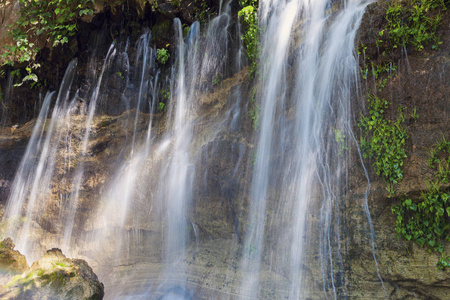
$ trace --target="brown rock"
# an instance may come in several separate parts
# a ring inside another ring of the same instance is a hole
[[[96,275],[84,260],[76,259],[72,260],[65,257],[62,253],[60,249],[55,248],[47,251],[46,255],[41,259],[33,263],[30,270],[11,279],[10,282],[3,286],[0,293],[0,299],[102,299],[104,295],[104,286],[98,279]]]
[[[24,255],[20,254],[20,252],[14,249],[15,246],[11,238],[5,238],[0,244],[0,270],[5,271],[8,273],[15,273],[19,274],[29,269],[26,259]]]

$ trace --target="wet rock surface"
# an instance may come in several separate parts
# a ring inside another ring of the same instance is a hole
[[[352,153],[354,163],[350,165],[349,190],[345,201],[347,209],[342,212],[346,220],[345,242],[348,246],[345,257],[346,270],[349,277],[346,287],[347,295],[352,299],[447,299],[450,292],[450,274],[448,270],[438,270],[436,265],[441,255],[416,244],[397,237],[396,227],[396,217],[391,210],[392,205],[398,205],[403,197],[418,198],[421,193],[427,191],[427,185],[435,175],[428,165],[428,160],[432,146],[444,137],[448,140],[450,129],[450,54],[450,39],[447,33],[449,26],[449,14],[448,10],[443,13],[441,26],[436,34],[442,38],[442,45],[438,51],[432,50],[430,45],[421,51],[408,48],[408,56],[402,50],[398,49],[389,55],[398,71],[392,78],[382,77],[387,79],[386,86],[380,90],[369,81],[362,80],[363,96],[370,91],[392,104],[386,114],[387,118],[395,119],[399,106],[406,107],[405,127],[408,129],[410,137],[406,145],[407,157],[404,164],[404,177],[397,187],[394,195],[390,196],[386,190],[386,184],[376,173],[371,160],[364,160],[371,184],[367,201],[374,228],[375,238],[373,246],[367,214],[364,209],[365,195],[368,182],[361,165],[356,150]],[[386,25],[384,3],[378,2],[368,6],[360,30],[360,35],[356,47],[361,42],[367,45],[365,62],[361,54],[360,65],[363,70],[366,62],[381,63],[387,59],[382,54],[383,49],[379,49],[375,46],[379,31]],[[355,118],[358,122],[360,112],[365,111],[363,99],[356,103]],[[415,108],[419,116],[416,121],[410,116]],[[448,242],[443,256],[450,255]],[[372,251],[372,245],[375,249],[375,257]],[[359,132],[355,125],[355,133]]]
[[[15,246],[11,238],[7,238],[0,242],[0,273],[2,272],[15,274],[20,273],[27,271],[29,267],[24,256],[18,251],[13,249]]]
[[[11,126],[5,126],[0,128],[0,204],[6,205],[7,199],[10,193],[10,189],[16,172],[19,167],[22,158],[25,152],[26,146],[35,122],[31,121],[26,125],[19,126],[18,124]],[[0,210],[0,217],[2,216],[1,209]],[[20,130],[16,129],[20,126]]]
[[[0,299],[102,299],[104,295],[104,288],[102,283],[98,279],[96,275],[84,260],[66,258],[59,249],[55,248],[47,251],[44,257],[38,261],[34,262],[29,270],[20,275],[15,276],[7,283],[3,285],[0,294]]]
[[[450,276],[448,271],[438,271],[436,267],[437,255],[428,253],[426,249],[397,238],[395,230],[395,218],[390,208],[404,194],[419,194],[426,189],[426,184],[431,175],[426,163],[430,147],[443,136],[448,137],[450,130],[450,108],[448,99],[450,84],[450,67],[448,27],[448,11],[440,32],[443,37],[442,50],[411,53],[406,57],[397,52],[394,58],[399,63],[398,74],[387,82],[387,87],[378,94],[393,103],[388,116],[394,117],[399,105],[407,106],[408,112],[415,107],[420,115],[417,121],[408,118],[407,123],[411,136],[407,146],[408,157],[405,163],[405,175],[394,197],[388,197],[384,184],[371,167],[372,161],[365,161],[371,183],[369,197],[364,199],[368,183],[355,148],[351,149],[351,160],[348,190],[341,215],[345,222],[341,224],[343,260],[346,274],[335,274],[348,279],[336,283],[340,296],[352,299],[447,299],[450,292]],[[199,143],[194,147],[198,154],[200,173],[208,176],[195,178],[194,201],[189,215],[190,229],[189,236],[191,245],[184,261],[177,262],[180,269],[189,265],[188,284],[199,298],[236,298],[240,287],[239,258],[243,251],[240,236],[246,215],[243,191],[249,180],[244,170],[251,164],[253,129],[248,115],[242,116],[240,122],[247,119],[246,132],[223,132],[217,135],[208,122],[222,113],[227,104],[227,97],[242,85],[247,90],[249,80],[244,72],[209,89],[200,99],[202,120],[198,124]],[[125,247],[115,254],[116,241],[106,241],[103,256],[92,260],[94,268],[103,269],[99,274],[112,295],[126,294],[160,282],[157,276],[163,270],[162,251],[162,242],[159,211],[148,204],[148,198],[137,199],[133,205],[141,210],[139,228],[130,220],[126,229],[118,228],[133,244],[132,250]],[[129,142],[133,127],[128,121],[135,111],[127,111],[119,115],[95,118],[92,146],[86,166],[86,176],[77,215],[75,231],[87,236],[102,228],[90,221],[97,209],[96,200],[121,156],[117,152],[123,144]],[[31,287],[32,293],[13,284],[0,293],[2,298],[27,297],[45,298],[57,291],[57,295],[83,297],[85,290],[95,297],[101,297],[100,284],[84,261],[66,259],[59,250],[52,250],[15,282]],[[5,202],[13,177],[21,160],[33,121],[2,136],[0,148],[0,204]],[[60,231],[56,217],[63,205],[59,195],[70,195],[70,187],[59,181],[64,176],[63,161],[59,161],[54,181],[58,182],[48,200],[51,205],[33,225],[32,239],[39,241],[41,252],[54,242],[51,238],[43,239],[44,234],[51,236]],[[289,285],[284,275],[290,271],[282,265],[282,257],[277,260],[266,256],[262,269],[263,299],[273,299],[274,295],[288,294]],[[310,232],[312,237],[307,252],[309,262],[302,267],[307,270],[306,281],[311,289],[311,299],[319,299],[323,293],[318,232]],[[168,43],[166,31],[171,29],[171,19],[176,16],[192,23],[192,16],[183,17],[185,5],[190,1],[181,1],[181,7],[158,1],[161,14],[153,31],[158,44]],[[360,41],[373,46],[385,21],[380,3],[369,6],[362,25]],[[155,163],[146,163],[146,173],[136,179],[148,185],[163,156]],[[272,224],[265,241],[269,244],[283,231],[287,224]],[[367,199],[375,231],[375,244],[372,245],[371,232],[364,206]],[[140,114],[137,122],[138,132],[142,136],[149,118],[149,114]],[[320,207],[315,207],[309,218],[310,229],[317,225]],[[164,117],[160,113],[153,122],[158,134],[163,132]],[[356,121],[364,107],[361,99],[355,100],[353,113]],[[370,46],[366,53],[376,60],[380,50]],[[117,283],[127,280],[128,290],[115,290]],[[109,265],[108,255],[116,254],[120,257],[116,264]],[[82,253],[88,257],[97,250],[86,245]],[[82,131],[81,118],[74,126],[78,132]],[[186,280],[180,271],[180,277],[171,280],[181,283]],[[75,150],[71,159],[75,165],[79,157]],[[149,244],[158,250],[153,253],[146,253]],[[72,279],[72,271],[81,276],[79,280]],[[97,29],[103,24],[99,18],[92,22],[99,22]],[[363,91],[368,89],[367,83],[363,81]],[[276,209],[277,202],[268,204]],[[240,108],[245,108],[248,103],[242,103]],[[80,136],[75,142],[80,143]]]
[[[152,30],[152,46],[156,48],[167,48],[171,54],[175,56],[174,38],[175,33],[173,20],[178,17],[183,24],[183,29],[188,29],[193,22],[200,20],[204,23],[211,17],[218,14],[220,1],[216,0],[200,1],[195,0],[167,1],[142,1],[136,0],[126,1],[96,0],[94,6],[93,15],[81,18],[77,23],[77,33],[69,38],[67,43],[53,47],[46,39],[39,36],[29,37],[30,43],[37,45],[40,49],[36,55],[35,62],[41,66],[33,71],[39,78],[39,88],[33,88],[28,81],[14,88],[14,93],[3,99],[4,105],[0,106],[1,124],[13,125],[26,122],[36,117],[36,109],[46,91],[58,89],[64,75],[65,70],[70,61],[76,58],[86,66],[81,68],[76,79],[80,85],[88,85],[93,80],[88,76],[102,66],[91,66],[91,57],[96,56],[99,61],[103,59],[105,54],[113,41],[128,40],[130,48],[134,47],[142,34],[146,30]],[[9,26],[15,23],[18,19],[20,11],[20,5],[18,0],[10,0],[0,3],[0,57],[0,65],[5,61],[1,56],[5,51],[2,45],[14,45]],[[1,65],[0,70],[0,94],[7,94],[9,89],[8,82],[9,74],[16,69],[21,75],[12,80],[14,84],[18,83],[25,74],[25,64],[17,62],[14,68],[8,65]]]

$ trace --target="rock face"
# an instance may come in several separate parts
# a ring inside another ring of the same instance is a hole
[[[23,132],[17,135],[15,133],[15,128],[4,128],[0,129],[0,203],[5,204],[10,193],[10,189],[14,178],[15,173],[20,164],[21,158],[23,157],[26,147],[34,122]],[[0,219],[3,213],[0,208]]]
[[[354,165],[348,167],[352,171],[349,179],[349,193],[346,200],[346,210],[343,214],[348,222],[346,228],[347,246],[346,269],[349,279],[347,288],[349,299],[447,299],[450,292],[450,274],[448,270],[442,271],[436,267],[440,254],[431,252],[426,248],[397,237],[396,227],[396,217],[391,211],[391,207],[400,203],[402,197],[407,196],[416,199],[423,192],[427,190],[427,182],[431,181],[434,175],[427,162],[432,146],[444,137],[448,140],[450,129],[450,104],[448,96],[450,92],[450,41],[448,33],[449,23],[449,13],[447,9],[442,16],[443,22],[436,35],[443,37],[440,50],[434,52],[430,46],[419,52],[409,48],[407,56],[398,49],[391,54],[393,63],[397,68],[396,74],[390,78],[385,74],[386,85],[382,90],[372,86],[370,80],[362,81],[363,96],[370,91],[391,104],[386,118],[395,118],[399,106],[406,107],[407,113],[405,124],[410,137],[406,145],[407,158],[404,163],[404,179],[397,185],[395,194],[390,196],[386,190],[386,183],[376,174],[371,160],[363,160],[371,181],[369,197],[365,200],[365,194],[368,181],[364,176],[356,153],[354,153]],[[360,29],[360,38],[356,45],[367,44],[366,58],[360,57],[360,65],[362,70],[368,59],[377,65],[386,59],[375,44],[380,32],[386,24],[384,3],[374,3],[368,7]],[[374,255],[372,249],[371,233],[363,207],[364,201],[367,201],[374,228]],[[415,108],[420,116],[415,121],[410,115]],[[360,107],[354,113],[357,119],[364,108]],[[444,256],[450,255],[448,242]]]
[[[450,272],[436,270],[437,255],[428,253],[427,249],[397,238],[395,230],[395,217],[389,208],[404,194],[419,194],[426,189],[426,183],[430,176],[427,160],[430,147],[443,136],[448,137],[450,130],[450,108],[448,98],[450,91],[450,44],[448,14],[446,10],[440,33],[444,40],[440,51],[425,51],[406,56],[396,53],[394,60],[398,67],[397,75],[387,79],[386,88],[376,94],[393,103],[388,115],[393,117],[399,106],[405,106],[409,112],[415,107],[420,115],[418,120],[406,119],[410,135],[407,147],[408,158],[405,162],[405,176],[394,197],[388,197],[384,183],[374,172],[371,161],[364,162],[368,170],[371,184],[369,198],[365,196],[368,185],[357,151],[353,148],[345,205],[341,213],[345,225],[338,229],[342,234],[344,274],[334,274],[336,278],[343,275],[342,286],[337,286],[342,298],[357,299],[447,299],[450,289]],[[216,299],[223,292],[223,298],[233,298],[239,291],[240,278],[238,272],[241,238],[240,234],[245,218],[242,191],[247,183],[245,169],[251,162],[253,146],[250,142],[253,129],[249,123],[245,132],[227,132],[218,136],[208,144],[199,143],[199,174],[209,174],[195,179],[194,202],[188,218],[192,223],[191,237],[192,245],[184,263],[190,266],[189,280],[198,287],[194,294]],[[13,272],[27,272],[16,277],[1,289],[0,298],[50,299],[55,298],[100,299],[103,295],[103,286],[84,260],[68,260],[57,248],[47,252],[44,258],[33,264],[29,271],[24,256],[14,256]],[[134,112],[126,112],[119,116],[97,116],[94,122],[96,133],[92,141],[91,159],[86,165],[88,175],[83,187],[84,194],[79,208],[79,231],[90,233],[98,229],[90,221],[96,207],[94,202],[113,167],[112,161],[120,144],[132,135],[132,126],[126,127],[127,113],[134,116]],[[130,261],[114,265],[107,258],[108,246],[106,242],[101,252],[104,261],[96,262],[105,268],[102,278],[112,294],[124,291],[113,290],[117,281],[107,282],[109,276],[119,278],[123,275],[139,273],[143,279],[149,274],[160,272],[161,260],[159,253],[145,253],[145,248],[134,245],[131,252],[121,252],[121,258],[132,253]],[[0,203],[5,201],[16,169],[33,125],[33,121],[4,136],[0,148]],[[215,91],[202,98],[202,114],[204,118],[199,135],[210,137],[209,120],[221,113],[234,89],[250,84],[244,72],[215,87]],[[361,28],[360,41],[368,46],[367,52],[375,62],[378,51],[374,44],[386,22],[381,4],[375,3],[369,7]],[[148,209],[138,201],[135,206],[142,207],[141,228],[131,223],[124,233],[128,238],[134,234],[141,245],[162,243],[159,219],[148,214]],[[41,232],[53,233],[58,231],[56,217],[60,211],[59,194],[70,195],[70,189],[55,189],[45,215],[35,223],[40,231],[34,238],[43,241]],[[312,238],[308,264],[303,267],[309,270],[308,278],[313,299],[319,299],[323,292],[321,268],[318,250],[319,241]],[[163,34],[171,27],[171,18],[184,13],[183,8],[189,1],[181,1],[181,7],[157,1],[160,15],[156,25],[152,27],[155,40],[160,35],[161,45],[167,36]],[[262,276],[279,276],[280,285],[290,286],[282,280],[285,270],[276,270],[277,262],[272,262],[262,270]],[[7,261],[17,253],[9,239],[0,253],[8,253]],[[149,115],[141,116],[137,123],[138,132],[144,133]],[[359,101],[354,102],[355,121],[364,109]],[[375,239],[372,240],[368,217],[369,213],[373,222]],[[127,289],[138,288],[143,282],[127,282]],[[154,116],[155,127],[163,122],[163,116]],[[362,81],[362,92],[366,93],[371,83]],[[57,170],[57,180],[63,177],[63,167]],[[277,234],[277,230],[267,233],[267,241]],[[117,244],[112,240],[109,251]],[[369,212],[363,209],[367,200]],[[266,299],[274,298],[266,291]],[[43,242],[41,249],[50,248]],[[237,181],[234,174],[242,174]],[[313,214],[319,215],[319,206]]]
[[[0,45],[4,45],[12,42],[12,38],[9,35],[9,26],[15,23],[19,17],[20,6],[18,0],[14,0],[12,1],[3,1],[0,5]],[[0,58],[0,63],[4,63],[4,58]],[[0,52],[3,52],[3,49],[1,49]]]
[[[24,255],[20,254],[20,252],[14,249],[15,246],[11,238],[5,238],[0,244],[0,272],[3,271],[9,273],[21,273],[27,271],[29,268]]]
[[[21,275],[14,276],[11,281],[2,287],[2,292],[0,292],[0,299],[102,299],[104,294],[104,287],[87,263],[83,260],[66,258],[59,249],[55,249],[48,250],[46,255],[40,260],[33,263],[30,269]]]
[[[174,51],[173,40],[173,18],[180,18],[184,27],[188,28],[193,22],[199,19],[206,21],[211,16],[216,15],[219,10],[219,0],[202,1],[192,0],[168,1],[142,1],[138,0],[126,1],[96,0],[93,15],[84,17],[77,22],[77,34],[69,38],[68,42],[54,47],[44,39],[37,35],[28,38],[30,42],[41,48],[36,56],[36,62],[42,66],[33,71],[44,84],[39,88],[32,89],[27,81],[20,87],[14,88],[14,93],[4,99],[4,105],[0,106],[1,123],[13,124],[26,122],[36,116],[34,109],[39,98],[39,93],[44,93],[48,90],[54,90],[58,88],[67,65],[72,59],[77,58],[88,66],[90,56],[107,51],[112,42],[120,37],[131,38],[130,45],[134,44],[146,28],[152,28],[152,44],[157,48],[167,48],[170,52]],[[24,72],[25,65],[17,63],[15,67],[3,65],[5,58],[1,57],[5,51],[3,45],[14,45],[9,26],[15,24],[20,14],[20,5],[18,0],[8,0],[0,3],[0,94],[8,94],[8,74],[15,68]],[[80,72],[79,77],[80,82],[89,81],[89,78],[84,78],[87,72]]]

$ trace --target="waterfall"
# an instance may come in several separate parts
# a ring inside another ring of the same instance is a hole
[[[81,184],[84,177],[85,159],[88,149],[88,144],[91,133],[93,120],[97,106],[97,102],[99,95],[103,77],[107,66],[109,65],[110,61],[116,54],[116,50],[113,43],[109,49],[104,62],[101,72],[89,102],[89,105],[86,113],[87,115],[84,126],[84,134],[81,143],[81,158],[74,175],[72,183],[74,187],[74,191],[69,198],[67,218],[64,223],[64,227],[62,249],[66,251],[70,250],[70,241],[73,229],[75,216],[79,200]]]
[[[197,29],[198,24],[194,23],[190,30],[186,44],[184,43],[182,24],[177,18],[174,23],[177,41],[177,60],[175,70],[177,81],[172,81],[171,88],[173,95],[170,110],[170,117],[172,126],[172,154],[169,158],[164,168],[158,189],[158,193],[166,208],[165,212],[167,220],[164,251],[169,269],[165,271],[168,277],[174,272],[171,268],[180,266],[172,265],[171,262],[177,262],[184,259],[187,237],[187,229],[189,225],[187,217],[187,208],[190,204],[193,173],[194,172],[189,149],[192,138],[192,123],[191,116],[195,110],[194,101],[194,79],[197,73],[198,45],[199,33]],[[177,273],[184,273],[183,269],[178,268]]]
[[[332,9],[333,1],[319,1],[261,1],[259,13],[261,29],[266,34],[262,37],[261,80],[257,94],[261,108],[261,121],[257,141],[256,159],[252,181],[249,225],[246,234],[242,264],[246,274],[242,283],[241,292],[245,295],[258,295],[263,298],[261,285],[272,285],[274,289],[276,284],[261,277],[263,265],[271,261],[277,265],[281,262],[291,267],[287,272],[290,284],[288,298],[305,298],[308,294],[305,274],[306,244],[316,230],[307,226],[318,226],[320,234],[320,253],[322,264],[324,292],[333,298],[339,297],[334,276],[336,266],[343,272],[342,259],[339,249],[340,241],[339,222],[340,188],[345,175],[346,156],[332,138],[338,133],[350,137],[349,103],[356,84],[358,64],[353,49],[354,39],[366,5],[360,1],[348,1],[343,9]],[[268,232],[276,230],[283,224],[289,224],[276,241],[265,241]],[[320,221],[311,216],[317,203],[320,203]],[[300,32],[300,45],[290,36],[291,32]],[[274,210],[270,218],[267,212]],[[264,245],[273,245],[273,250]],[[346,286],[340,281],[339,287]]]
[[[44,214],[43,209],[45,208],[46,198],[51,190],[50,185],[52,180],[57,152],[57,147],[53,147],[54,143],[58,144],[62,136],[62,130],[69,121],[69,111],[72,105],[69,105],[69,92],[74,76],[77,64],[74,60],[69,65],[66,71],[50,120],[47,119],[50,113],[50,104],[53,97],[54,93],[48,93],[45,98],[42,108],[34,128],[23,159],[19,168],[12,187],[12,191],[9,198],[4,218],[16,218],[17,222],[9,222],[6,231],[6,235],[14,237],[18,248],[31,260],[37,259],[30,244],[30,230],[34,229],[33,223],[37,217]],[[21,219],[22,211],[24,207],[25,199],[27,201],[25,217]]]
[[[274,127],[276,105],[278,101],[283,102],[285,94],[285,87],[283,83],[287,81],[285,76],[291,29],[296,15],[297,3],[293,1],[288,4],[282,4],[274,7],[269,18],[274,17],[278,20],[261,20],[262,26],[267,27],[267,40],[263,40],[263,54],[262,61],[269,57],[268,65],[262,71],[267,79],[261,84],[263,87],[261,105],[261,126],[257,144],[256,161],[253,174],[251,193],[250,213],[249,218],[250,227],[247,233],[243,261],[244,269],[250,269],[243,282],[243,293],[258,294],[258,281],[263,248],[263,243],[266,220],[265,215],[269,184],[270,163],[272,154],[273,132],[272,128]],[[272,9],[265,6],[263,1],[261,9],[263,13],[265,9]],[[281,15],[282,19],[277,19]]]
[[[105,284],[107,299],[191,299],[200,298],[223,299],[292,299],[321,298],[344,299],[347,295],[344,240],[344,193],[350,156],[348,149],[356,144],[352,129],[350,104],[357,85],[358,63],[354,48],[355,37],[365,8],[370,2],[361,0],[260,0],[258,14],[261,48],[258,71],[252,80],[243,62],[245,51],[240,38],[245,27],[240,24],[232,3],[220,3],[218,14],[206,24],[192,23],[188,31],[180,19],[174,18],[170,66],[159,63],[151,29],[143,28],[138,39],[122,35],[114,41],[96,64],[97,48],[93,53],[86,74],[82,75],[76,59],[69,64],[58,93],[50,92],[45,96],[25,153],[14,180],[3,220],[7,225],[5,235],[12,237],[20,251],[32,262],[40,257],[47,248],[60,247],[66,255],[86,259]],[[363,207],[367,215],[375,264],[375,236],[365,195]],[[251,113],[259,115],[259,124],[252,124]]]

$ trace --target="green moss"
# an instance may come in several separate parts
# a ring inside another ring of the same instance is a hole
[[[54,272],[50,274],[50,282],[51,286],[58,288],[63,287],[67,279],[69,279],[68,274],[64,272],[60,271],[58,272]]]
[[[159,44],[161,44],[164,40],[168,38],[171,31],[172,22],[171,21],[167,19],[163,19],[162,21],[158,22],[157,23],[157,24],[152,27],[152,39],[153,39]]]
[[[55,289],[58,289],[64,286],[69,279],[70,281],[70,276],[65,271],[61,270],[56,270],[56,271],[42,275],[39,279],[40,283],[41,281],[43,286],[44,285],[50,286]]]
[[[17,284],[18,284],[20,279],[22,279],[22,275],[17,275],[15,276],[3,287],[8,288],[9,288],[16,285]]]
[[[22,275],[16,275],[3,287],[8,288],[15,286],[20,286],[23,288],[21,289],[27,288],[32,285],[35,285],[35,279],[41,277],[44,273],[44,271],[40,269],[29,272],[26,276]]]
[[[55,265],[65,268],[69,268],[73,266],[72,265],[64,263],[55,263]]]

